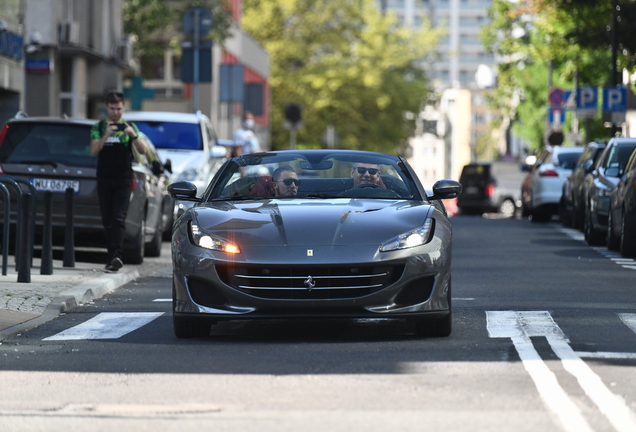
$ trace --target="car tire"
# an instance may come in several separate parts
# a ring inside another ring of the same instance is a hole
[[[570,227],[572,224],[572,216],[567,210],[566,203],[565,205],[565,200],[562,198],[559,203],[559,217],[561,224],[565,227]]]
[[[608,218],[607,241],[607,246],[608,250],[615,251],[619,251],[621,243],[621,238],[613,235],[613,228],[612,230],[613,224],[612,211],[610,211]]]
[[[574,206],[572,221],[572,227],[581,231],[583,231],[585,214],[584,210]]]
[[[531,211],[527,208],[525,204],[522,203],[521,211],[522,215],[522,217],[528,217],[531,215]]]
[[[499,207],[499,213],[507,217],[514,217],[514,216],[516,212],[516,206],[513,200],[511,199],[504,199],[500,206]]]
[[[627,258],[631,258],[636,257],[636,225],[633,220],[629,220],[629,218],[623,213],[621,228],[620,248],[620,252],[623,257]]]
[[[160,220],[156,227],[155,232],[151,241],[145,245],[145,256],[154,257],[158,257],[161,255],[162,241],[162,234],[160,226],[161,222]]]
[[[124,255],[123,259],[125,263],[130,264],[142,264],[145,252],[145,221],[146,220],[142,219],[140,225],[140,229],[138,234],[134,240],[132,248],[124,249]]]
[[[603,234],[604,233],[600,233],[594,229],[591,217],[591,212],[587,209],[586,216],[584,226],[584,230],[585,238],[589,246],[603,246],[606,240]]]

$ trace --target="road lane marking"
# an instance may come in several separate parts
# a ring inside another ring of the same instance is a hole
[[[172,302],[172,299],[170,298],[157,298],[159,299],[154,299],[153,302]]]
[[[576,351],[577,355],[582,358],[609,359],[636,359],[636,353],[630,353],[608,352],[590,352]]]
[[[55,335],[42,339],[46,341],[71,340],[100,339],[117,339],[151,322],[163,314],[163,312],[139,312],[127,313],[105,312],[98,315],[83,323],[63,331]]]
[[[636,270],[636,263],[633,259],[627,258],[622,257],[621,254],[615,251],[611,251],[604,247],[593,247],[591,248],[605,257],[611,259],[615,263],[626,269]],[[571,238],[575,240],[581,241],[586,243],[584,235],[580,231],[573,229],[569,228],[559,227],[558,230],[566,235]]]
[[[545,337],[556,355],[560,358],[564,369],[576,378],[579,384],[589,398],[593,401],[618,432],[631,432],[636,430],[636,418],[622,398],[613,394],[600,379],[571,348],[566,337],[547,311],[530,311],[526,312],[508,311],[486,311],[489,335],[493,338],[501,338],[510,337],[525,367],[547,405],[555,414],[568,431],[592,430],[578,408],[559,384],[556,377],[545,364],[535,349],[530,338],[540,336]]]
[[[636,332],[636,314],[634,313],[618,313],[619,318],[623,321],[623,323],[629,327],[635,334]]]

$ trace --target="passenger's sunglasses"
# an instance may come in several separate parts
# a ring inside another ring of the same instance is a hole
[[[298,186],[300,182],[300,180],[296,179],[289,179],[290,178],[286,179],[277,181],[283,183],[287,186],[291,186],[293,182],[294,186]]]
[[[368,170],[369,175],[373,175],[372,176],[377,174],[379,170],[378,169],[362,167],[357,167],[357,171],[360,175],[364,175]]]

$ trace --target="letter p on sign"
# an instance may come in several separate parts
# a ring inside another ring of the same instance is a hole
[[[608,112],[622,112],[626,111],[627,103],[627,95],[625,86],[618,86],[616,87],[608,87],[604,88],[603,101],[603,111]]]

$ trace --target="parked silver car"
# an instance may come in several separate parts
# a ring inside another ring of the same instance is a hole
[[[199,191],[203,191],[210,182],[218,169],[225,160],[227,152],[226,148],[218,144],[217,136],[209,118],[200,112],[194,113],[158,112],[128,112],[124,115],[125,119],[134,122],[141,132],[145,133],[153,142],[163,163],[169,161],[172,172],[170,176],[170,183],[181,181],[189,181],[196,185]],[[190,207],[189,203],[175,203],[173,219],[184,211],[183,207]]]

